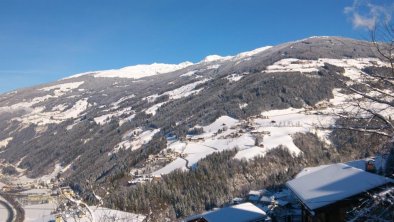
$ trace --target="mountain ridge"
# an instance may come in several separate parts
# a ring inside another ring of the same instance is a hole
[[[253,164],[255,159],[276,160],[271,154],[294,158],[301,164],[320,162],[316,156],[325,161],[361,157],[366,150],[364,137],[355,140],[360,142],[348,145],[346,139],[347,133],[325,128],[342,120],[328,111],[339,110],[351,95],[331,76],[339,74],[344,81],[360,78],[368,72],[385,71],[387,64],[380,61],[372,43],[340,37],[313,37],[274,46],[261,48],[229,57],[215,56],[194,64],[186,63],[177,67],[169,66],[166,73],[147,71],[148,75],[137,79],[120,77],[115,69],[110,72],[112,78],[95,76],[97,72],[74,76],[54,82],[0,95],[0,157],[1,167],[15,167],[18,175],[40,179],[49,174],[57,174],[90,201],[96,201],[91,192],[99,192],[101,186],[110,189],[115,193],[119,190],[133,191],[126,181],[132,177],[131,171],[146,175],[160,175],[172,177],[180,172],[193,174],[200,163],[223,154],[233,162]],[[240,189],[245,180],[240,178],[235,189]],[[259,183],[268,175],[257,175]],[[115,196],[111,196],[108,203],[114,204]],[[345,148],[338,147],[341,143],[346,144]],[[152,68],[148,65],[137,68]],[[277,151],[278,146],[285,151]],[[375,137],[370,141],[379,141]]]

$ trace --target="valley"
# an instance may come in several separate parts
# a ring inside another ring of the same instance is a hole
[[[387,141],[389,130],[380,126],[379,118],[369,118],[370,113],[392,120],[394,111],[391,102],[378,104],[360,99],[364,96],[377,97],[383,101],[390,101],[393,81],[383,83],[373,80],[374,74],[390,72],[390,64],[380,59],[372,43],[340,37],[312,37],[275,46],[268,46],[231,56],[211,55],[196,63],[164,64],[138,65],[111,70],[95,71],[78,74],[53,82],[0,95],[0,180],[3,192],[22,205],[25,221],[54,220],[58,217],[65,221],[147,221],[176,221],[196,213],[226,205],[235,198],[245,196],[249,191],[281,186],[304,168],[323,164],[345,162],[376,154]],[[372,128],[352,131],[345,130],[365,122]],[[359,90],[372,85],[379,90],[361,95]],[[361,116],[354,123],[348,116]],[[13,206],[17,216],[19,211]]]

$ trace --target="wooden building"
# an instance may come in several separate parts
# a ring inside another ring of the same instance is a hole
[[[380,176],[352,166],[342,163],[327,165],[320,166],[303,171],[292,180],[286,183],[287,186],[300,201],[302,208],[302,222],[329,222],[334,221],[338,222],[345,221],[346,212],[357,202],[358,197],[365,194],[366,192],[394,182],[392,179]]]

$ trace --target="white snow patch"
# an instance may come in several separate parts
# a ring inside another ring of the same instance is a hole
[[[60,111],[61,112],[65,110],[68,106],[65,104],[60,104],[52,108],[52,111]]]
[[[14,137],[9,137],[5,139],[0,141],[0,148],[6,148],[8,146],[9,142],[11,142],[13,138]]]
[[[94,221],[108,221],[127,222],[131,222],[129,221],[138,222],[142,222],[145,220],[145,216],[117,210],[113,210],[108,208],[98,207],[93,207],[95,206],[91,207],[94,217]]]
[[[324,66],[324,63],[328,63],[337,66],[345,68],[346,72],[345,75],[352,79],[357,79],[362,75],[361,69],[362,69],[368,66],[388,66],[389,64],[382,62],[378,59],[374,58],[368,58],[346,59],[337,59],[323,58],[316,60],[303,60],[292,58],[287,58],[278,61],[271,65],[266,68],[265,72],[269,73],[284,72],[299,72],[303,73],[318,72],[319,68]]]
[[[232,118],[228,116],[222,116],[217,119],[211,124],[207,126],[203,127],[204,132],[206,132],[206,133],[202,135],[208,135],[206,134],[211,135],[216,132],[220,129],[222,129],[225,127],[229,128],[234,126],[239,123],[239,120]]]
[[[252,146],[251,148],[245,149],[238,151],[236,155],[233,157],[236,159],[245,159],[247,160],[252,159],[257,156],[263,156],[266,152],[267,151],[261,148],[262,147]]]
[[[186,160],[182,158],[179,157],[173,161],[172,162],[168,164],[164,167],[152,173],[152,175],[159,175],[168,174],[177,169],[179,169],[185,171],[187,170],[186,165]]]
[[[87,75],[95,74],[97,72],[87,71],[89,72],[85,72],[76,74],[63,78],[62,80],[65,80],[79,77]]]
[[[225,57],[217,55],[208,55],[210,56],[206,56],[200,63],[208,63],[218,61],[222,61],[227,60],[232,58],[232,56],[225,56]]]
[[[241,60],[247,58],[249,58],[270,48],[273,46],[266,46],[264,47],[258,48],[253,50],[240,53],[234,56],[226,56],[214,55],[210,55],[206,57],[201,61],[198,63],[200,63],[221,62],[229,60]]]
[[[115,115],[111,113],[109,114],[107,114],[96,117],[94,119],[95,122],[100,125],[104,125],[106,123],[110,121],[110,119]]]
[[[266,118],[256,119],[254,121],[258,127],[258,130],[270,132],[269,134],[264,135],[263,142],[264,148],[272,149],[280,145],[286,146],[289,150],[291,152],[297,155],[301,152],[299,148],[294,144],[291,136],[296,133],[300,132],[301,133],[317,131],[316,127],[320,127],[329,126],[334,123],[334,117],[327,115],[316,115],[307,113],[304,109],[300,109],[288,108],[290,109],[278,110],[273,110],[261,113]],[[326,135],[327,131],[323,131],[319,134]]]
[[[209,78],[205,79],[188,84],[173,90],[164,93],[161,95],[167,95],[171,98],[169,99],[177,99],[189,96],[190,95],[198,93],[201,89],[199,90],[194,90],[196,87],[197,86],[210,80]]]
[[[77,82],[65,83],[52,86],[42,88],[39,90],[45,91],[49,91],[53,90],[53,92],[55,95],[55,97],[57,97],[61,96],[74,89],[76,89],[82,85],[83,83],[84,85],[84,81],[80,81],[82,82]]]
[[[138,79],[150,76],[167,73],[182,69],[189,66],[193,64],[194,63],[188,62],[182,62],[184,63],[176,64],[171,64],[155,63],[148,65],[139,65],[131,66],[115,70],[111,70],[99,71],[94,74],[94,77],[100,77],[111,78],[115,77],[122,78],[129,78]]]
[[[119,151],[119,149],[127,149],[136,150],[140,148],[145,144],[149,143],[155,134],[159,132],[161,130],[159,129],[151,129],[144,131],[143,132],[141,128],[137,128],[137,129],[131,131],[123,135],[124,140],[116,145],[113,152],[115,153]],[[108,154],[111,155],[112,153]]]
[[[127,100],[135,97],[135,95],[133,94],[125,97],[123,97],[121,98],[117,101],[111,104],[112,107],[117,108],[119,107],[120,103],[121,103]]]
[[[181,153],[185,150],[187,144],[185,142],[178,141],[171,143],[170,143],[168,147],[166,148],[172,150],[176,152]]]
[[[168,102],[160,102],[162,103],[158,103],[152,106],[146,110],[145,111],[146,114],[150,114],[154,116],[155,115],[157,110],[166,103]]]
[[[180,75],[180,77],[189,77],[194,75],[197,71],[198,70],[192,70],[194,71],[190,71],[184,74]]]
[[[235,74],[231,74],[225,77],[228,81],[229,79],[229,82],[236,82],[240,80],[241,78],[242,80],[243,75],[234,73]]]
[[[136,113],[132,114],[126,117],[119,120],[119,124],[121,127],[124,123],[129,122],[134,118],[136,114],[134,114]]]
[[[133,110],[129,107],[124,108],[119,110],[116,110],[107,114],[102,115],[94,118],[94,120],[97,124],[102,125],[106,124],[107,123],[114,117],[119,117],[124,114],[128,115],[129,116],[124,119],[130,120],[135,116],[134,110]],[[125,121],[127,120],[123,120]]]
[[[142,100],[145,100],[149,103],[151,103],[155,101],[159,96],[158,94],[155,94],[142,98]]]
[[[51,215],[51,212],[56,210],[57,205],[54,203],[49,203],[45,204],[29,205],[23,206],[23,208],[25,212],[25,222],[34,222],[49,221],[54,218],[54,215]]]
[[[197,81],[180,87],[170,91],[168,91],[160,95],[156,94],[143,98],[145,100],[149,102],[153,102],[159,97],[164,95],[168,95],[169,96],[169,100],[173,100],[182,98],[199,93],[202,89],[194,90],[197,86],[201,84],[210,80],[211,79],[202,79],[204,80]],[[155,115],[158,108],[159,108],[168,102],[169,101],[164,101],[166,102],[157,103],[145,110],[145,113]]]
[[[17,120],[23,123],[28,125],[31,124],[41,125],[45,125],[53,123],[57,124],[62,122],[68,119],[80,117],[78,116],[85,111],[89,106],[89,103],[87,102],[87,98],[77,101],[74,105],[74,106],[69,109],[63,111],[55,110],[57,111],[48,112],[44,112],[45,107],[37,107],[32,110],[31,113],[26,114],[21,117],[15,118]]]
[[[235,59],[240,59],[254,56],[255,55],[267,50],[268,49],[272,48],[272,46],[266,46],[264,47],[258,48],[253,50],[237,54],[235,57]]]
[[[214,64],[214,65],[207,66],[208,71],[210,69],[217,69],[222,65],[218,64]]]
[[[241,103],[243,104],[239,104],[240,109],[243,109],[247,107],[249,105],[246,103]]]

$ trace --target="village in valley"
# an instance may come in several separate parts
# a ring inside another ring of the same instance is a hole
[[[143,222],[144,216],[105,208],[99,205],[95,206],[90,206],[84,202],[80,196],[71,189],[71,187],[62,185],[63,179],[62,175],[62,170],[57,166],[53,173],[36,179],[31,179],[24,176],[13,176],[0,174],[0,221],[13,222],[89,222],[93,221],[100,222],[121,221],[125,222],[128,221]]]

